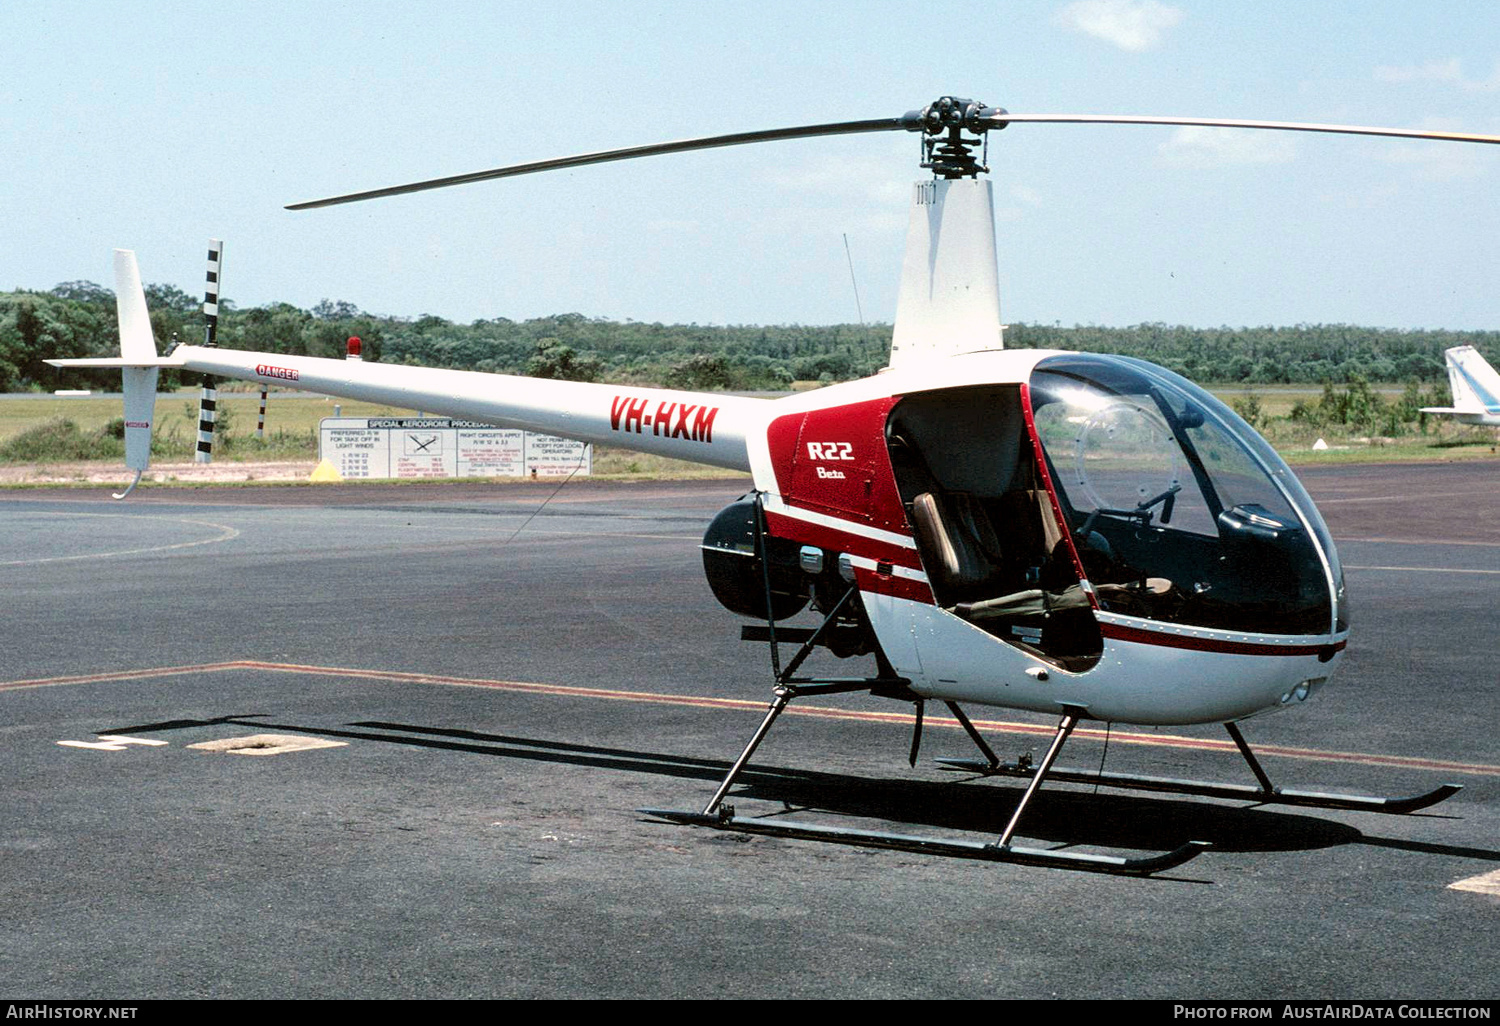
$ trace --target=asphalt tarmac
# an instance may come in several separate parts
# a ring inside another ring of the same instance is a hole
[[[668,826],[636,812],[640,807],[700,808],[759,721],[770,693],[768,656],[710,596],[696,548],[707,520],[747,482],[567,485],[445,485],[145,490],[118,504],[103,489],[0,492],[0,999],[399,997],[1493,999],[1500,997],[1500,693],[1496,622],[1500,601],[1500,463],[1314,469],[1301,474],[1331,525],[1347,570],[1355,627],[1342,673],[1307,705],[1243,725],[1277,784],[1306,789],[1397,795],[1460,782],[1458,797],[1406,818],[1049,785],[1022,825],[1023,844],[1140,855],[1203,839],[1213,850],[1157,878],[1123,878]],[[1023,792],[1020,782],[942,772],[931,759],[972,754],[964,734],[931,708],[921,761],[908,768],[911,705],[848,695],[793,706],[760,750],[732,799],[743,816],[796,813],[825,822],[945,836],[997,835]],[[1072,767],[1251,783],[1248,771],[1218,728],[1101,728],[1076,734],[1061,760]],[[970,706],[1003,757],[1046,747],[1048,719]],[[226,741],[260,755],[189,747]],[[293,751],[286,739],[337,744]]]

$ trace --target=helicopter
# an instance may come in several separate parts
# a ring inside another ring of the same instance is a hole
[[[1495,144],[1500,136],[1302,123],[1120,115],[1018,114],[948,95],[899,117],[738,133],[581,154],[291,204],[301,210],[597,163],[770,141],[886,131],[915,133],[926,179],[915,184],[888,368],[872,377],[772,399],[257,353],[185,344],[158,356],[133,253],[115,251],[121,357],[48,362],[65,367],[118,367],[124,373],[126,460],[139,480],[147,465],[157,372],[164,367],[266,383],[629,448],[749,473],[754,487],[709,524],[700,550],[711,591],[725,608],[751,620],[740,636],[770,646],[774,696],[759,726],[701,811],[641,810],[670,822],[734,831],[1137,876],[1176,867],[1209,847],[1195,840],[1154,856],[1112,856],[1016,845],[1023,816],[1047,779],[1274,804],[1407,814],[1452,797],[1457,784],[1402,798],[1306,792],[1274,786],[1237,724],[1260,713],[1299,706],[1326,686],[1343,661],[1350,630],[1343,570],[1329,529],[1293,471],[1252,427],[1207,391],[1174,372],[1133,357],[1004,348],[987,148],[990,134],[1017,124],[1139,124],[1345,134]],[[1027,780],[1024,793],[997,840],[953,840],[736,816],[726,797],[781,713],[796,699],[854,691],[914,704],[911,762],[915,765],[926,702],[943,702],[978,749],[979,759],[940,760],[951,769]],[[1234,784],[1059,769],[1055,760],[1081,721],[1149,725],[1223,724],[1257,782]],[[964,703],[1057,715],[1058,723],[1043,758],[1003,763],[963,711]],[[840,658],[873,657],[875,673],[838,678],[798,675],[817,648]],[[809,608],[820,621],[812,628],[781,623]]]

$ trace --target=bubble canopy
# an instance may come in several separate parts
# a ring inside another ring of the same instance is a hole
[[[1040,360],[1029,379],[1032,421],[1078,560],[1104,611],[1176,624],[1265,635],[1331,635],[1347,629],[1342,570],[1329,532],[1307,492],[1272,447],[1230,408],[1185,378],[1140,359],[1073,353]]]

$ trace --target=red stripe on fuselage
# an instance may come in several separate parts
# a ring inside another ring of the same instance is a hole
[[[1100,623],[1100,632],[1106,639],[1188,650],[1242,655],[1285,656],[1331,655],[1346,648],[1347,641],[1341,641],[1323,645],[1292,645],[1269,643],[1241,642],[1205,637],[1188,636],[1114,624]]]
[[[930,586],[923,582],[893,575],[884,575],[872,570],[856,568],[856,581],[861,591],[870,594],[884,595],[913,601],[928,605],[934,605],[935,601]]]
[[[852,530],[848,531],[800,519],[790,515],[767,510],[765,514],[768,528],[772,535],[803,544],[814,545],[829,551],[845,553],[916,570],[923,569],[915,549],[869,537]]]

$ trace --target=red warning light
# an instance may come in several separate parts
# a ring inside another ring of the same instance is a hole
[[[360,337],[356,336],[350,336],[347,341],[346,359],[358,361],[362,359],[361,353],[362,347],[362,343]]]

